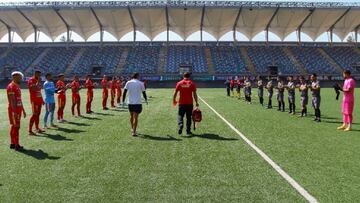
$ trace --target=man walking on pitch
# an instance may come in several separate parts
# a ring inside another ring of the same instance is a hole
[[[36,70],[33,76],[28,81],[28,86],[30,94],[30,100],[32,107],[32,115],[30,119],[29,126],[29,135],[35,135],[35,134],[32,130],[34,125],[35,123],[36,131],[39,133],[45,132],[39,127],[39,125],[41,110],[42,106],[44,103],[41,92],[42,87],[40,83],[41,77],[41,71],[37,70]]]
[[[26,113],[23,107],[22,101],[21,94],[20,84],[23,77],[23,74],[20,72],[13,72],[12,75],[12,82],[7,86],[8,108],[8,114],[11,128],[10,129],[10,134],[11,140],[10,149],[16,149],[14,150],[19,151],[23,150],[23,148],[19,143],[19,134],[21,119],[21,115],[23,114],[25,119]]]
[[[139,73],[134,73],[131,80],[126,83],[124,89],[123,99],[122,100],[123,104],[124,104],[126,97],[127,93],[129,93],[128,102],[128,107],[130,114],[131,132],[133,137],[137,136],[136,131],[137,131],[138,121],[138,117],[141,112],[142,112],[142,107],[141,96],[142,94],[144,98],[147,105],[147,97],[144,85],[140,80],[139,82]]]
[[[178,119],[178,125],[179,127],[178,134],[182,134],[184,123],[183,119],[185,115],[187,120],[186,123],[186,130],[187,134],[191,134],[191,126],[192,120],[191,120],[193,108],[193,100],[194,98],[195,102],[197,108],[199,106],[196,86],[190,79],[191,74],[188,72],[186,72],[183,77],[183,80],[180,81],[176,84],[176,88],[173,97],[173,103],[175,107],[177,103],[177,96],[179,92],[180,94],[179,102]]]
[[[45,95],[45,103],[46,111],[44,117],[44,126],[45,130],[48,126],[47,125],[48,118],[50,115],[50,123],[51,127],[57,127],[54,123],[55,102],[55,98],[54,95],[56,91],[54,82],[53,81],[52,75],[48,73],[47,75],[46,73],[46,80],[43,87],[44,87]]]

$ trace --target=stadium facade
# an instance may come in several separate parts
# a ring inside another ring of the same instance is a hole
[[[170,77],[181,72],[179,65],[191,66],[194,73],[202,77],[210,79],[222,78],[229,75],[269,75],[269,67],[277,67],[280,75],[294,74],[298,75],[316,72],[325,76],[339,76],[343,69],[350,69],[357,74],[360,63],[360,52],[357,47],[360,24],[360,3],[329,3],[275,2],[207,1],[95,1],[93,2],[46,2],[0,3],[0,38],[8,33],[9,41],[0,45],[0,71],[2,76],[6,76],[10,70],[16,69],[29,73],[36,67],[52,73],[64,72],[68,75],[94,73],[95,71],[112,75],[127,74],[134,71],[138,71],[155,79]],[[133,43],[125,42],[103,42],[103,31],[109,32],[118,40],[131,31],[140,31],[152,40],[160,33],[167,31],[167,42],[136,42],[136,32]],[[184,39],[196,31],[201,31],[201,42],[169,42],[169,31],[177,33]],[[100,31],[99,43],[70,43],[70,32],[75,32],[85,39]],[[203,30],[214,36],[217,40],[226,33],[233,31],[234,37],[232,42],[202,42]],[[63,43],[37,43],[39,31],[45,34],[53,40],[63,33],[67,33],[67,41]],[[265,30],[266,42],[238,42],[235,33],[240,32],[250,39]],[[300,33],[304,33],[314,40],[326,32],[330,33],[330,43],[303,43]],[[269,42],[269,32],[275,33],[283,41],[290,33],[297,32],[298,42]],[[11,35],[15,32],[24,40],[34,32],[34,43],[12,43]],[[355,33],[355,39],[350,43],[333,43],[334,33],[343,41],[350,33]]]

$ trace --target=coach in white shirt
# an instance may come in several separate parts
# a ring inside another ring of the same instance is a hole
[[[139,73],[134,73],[131,80],[127,82],[124,88],[124,92],[122,100],[124,104],[126,97],[127,93],[129,93],[128,102],[128,107],[130,114],[130,121],[132,129],[132,136],[137,136],[136,131],[138,123],[138,117],[139,115],[142,111],[142,105],[141,96],[142,94],[144,98],[147,105],[147,97],[145,89],[143,82],[142,82],[138,80],[139,77]]]

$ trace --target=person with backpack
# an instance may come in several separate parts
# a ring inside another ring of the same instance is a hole
[[[186,114],[186,132],[188,135],[192,135],[191,128],[193,109],[193,100],[195,100],[195,103],[196,107],[200,107],[199,106],[196,86],[194,82],[190,80],[191,73],[190,72],[186,72],[183,76],[183,80],[179,81],[176,85],[176,87],[175,91],[173,95],[173,103],[175,107],[178,103],[178,127],[179,125],[178,134],[180,135],[182,134],[184,126],[184,117]],[[177,102],[177,98],[178,94],[180,94],[179,101],[180,102]]]

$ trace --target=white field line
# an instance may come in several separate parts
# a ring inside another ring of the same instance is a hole
[[[314,203],[318,203],[317,199],[310,194],[298,183],[289,175],[276,163],[267,155],[259,148],[253,143],[243,134],[237,129],[221,115],[213,108],[203,99],[200,96],[199,99],[207,106],[222,120],[235,132],[239,135],[242,140],[243,140],[254,150],[272,167],[274,168],[276,172],[282,176],[291,186],[295,189],[309,202]]]

